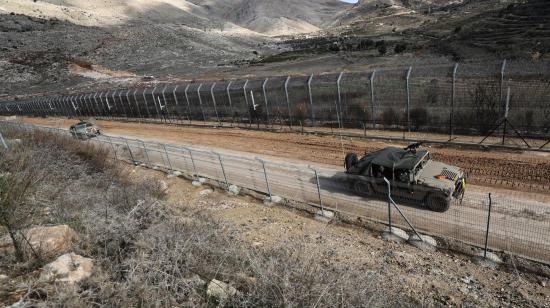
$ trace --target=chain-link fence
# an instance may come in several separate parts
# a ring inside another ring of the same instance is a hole
[[[385,138],[439,142],[474,143],[538,149],[548,149],[550,138],[550,64],[546,62],[487,62],[481,63],[468,63],[387,68],[361,72],[350,72],[228,81],[196,81],[179,84],[159,84],[153,87],[134,89],[120,89],[66,96],[46,97],[0,104],[0,115],[93,117],[97,118],[187,124],[289,129]]]
[[[385,224],[388,222],[388,204],[385,192],[368,198],[360,196],[350,188],[348,175],[336,169],[278,162],[244,155],[239,156],[200,149],[125,138],[102,135],[84,142],[91,142],[107,148],[112,158],[170,171],[178,171],[190,179],[206,178],[224,188],[234,185],[264,194],[267,198],[273,196],[279,196],[289,200],[368,219]],[[430,211],[421,205],[396,200],[403,214],[419,232],[465,243],[481,248],[486,246],[495,251],[502,251],[545,263],[550,264],[550,205],[546,199],[538,199],[532,195],[519,192],[515,193],[496,191],[489,192],[478,187],[467,190],[463,201],[455,200],[449,209],[442,213]],[[68,131],[60,129],[36,126],[13,122],[0,122],[0,126],[5,132],[9,129],[28,130],[40,130],[70,136]],[[391,215],[393,224],[410,230],[408,223],[394,210]]]

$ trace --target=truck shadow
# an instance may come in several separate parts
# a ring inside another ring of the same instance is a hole
[[[319,182],[321,190],[326,192],[346,195],[346,196],[358,198],[366,202],[375,201],[388,202],[387,193],[375,193],[370,196],[361,195],[354,191],[354,190],[348,182],[348,176],[343,172],[339,172],[331,176],[319,176]],[[420,210],[432,211],[428,209],[419,201],[401,198],[392,195],[392,197],[398,206],[404,206]],[[315,186],[317,182],[315,177],[313,177],[308,181]]]

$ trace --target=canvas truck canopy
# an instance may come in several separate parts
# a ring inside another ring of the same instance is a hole
[[[377,165],[383,166],[389,168],[401,169],[410,170],[414,168],[429,152],[425,150],[414,152],[398,148],[392,147],[387,148],[371,153],[361,159],[361,164],[367,164],[371,163]]]

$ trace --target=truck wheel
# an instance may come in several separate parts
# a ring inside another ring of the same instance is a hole
[[[370,183],[358,181],[354,183],[353,188],[356,194],[364,196],[371,196],[373,193],[372,187]]]
[[[346,170],[348,170],[352,167],[357,163],[358,159],[357,155],[354,153],[348,153],[345,158],[345,166]]]
[[[448,210],[450,205],[450,201],[446,198],[443,196],[439,194],[429,194],[426,200],[426,204],[429,209],[436,212],[444,212]]]

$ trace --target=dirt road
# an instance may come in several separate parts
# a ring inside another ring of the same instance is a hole
[[[341,166],[346,152],[355,152],[359,153],[377,150],[393,144],[377,141],[350,139],[341,139],[330,136],[325,137],[290,133],[277,133],[256,131],[233,128],[200,128],[96,120],[96,122],[105,133],[167,143],[215,147],[277,157],[286,158],[335,166]],[[506,188],[519,192],[535,192],[545,194],[550,193],[550,157],[548,153],[540,153],[536,154],[498,151],[481,151],[466,149],[432,147],[430,151],[435,159],[464,168],[469,174],[469,182],[476,185]],[[59,118],[24,118],[23,122],[52,127],[67,128],[76,121]],[[403,147],[402,143],[395,146]]]
[[[223,184],[233,184],[256,191],[278,195],[297,202],[320,204],[336,211],[387,223],[387,202],[382,198],[362,198],[353,193],[345,183],[345,176],[340,167],[320,164],[312,165],[306,162],[295,159],[261,155],[264,164],[257,158],[258,154],[252,153],[243,148],[239,151],[227,150],[224,144],[201,146],[196,146],[183,142],[172,142],[159,138],[152,141],[120,138],[140,138],[135,135],[116,135],[111,133],[111,136],[101,136],[92,140],[110,148],[116,148],[117,158],[142,162],[152,166],[158,166],[170,170],[180,170],[190,175],[212,179]],[[492,210],[488,245],[493,249],[507,251],[535,260],[550,262],[550,245],[547,240],[550,230],[550,203],[546,195],[525,193],[514,196],[514,192],[509,190],[494,190],[492,196]],[[489,200],[486,187],[471,185],[462,203],[457,202],[446,212],[438,213],[407,204],[400,204],[403,212],[416,228],[426,233],[459,240],[480,247],[484,245],[488,214],[488,204]],[[405,221],[393,210],[392,220],[397,225],[406,226]],[[157,143],[159,139],[172,145]],[[320,185],[317,186],[316,169]]]
[[[263,165],[256,155],[240,151],[232,151],[217,147],[192,147],[193,160],[187,147],[183,144],[165,146],[154,143],[147,143],[145,148],[143,142],[112,137],[111,141],[118,146],[117,154],[119,158],[132,159],[169,169],[174,169],[216,180],[222,184],[227,183],[267,193],[306,203],[322,204],[328,208],[357,217],[366,217],[371,220],[387,222],[387,202],[382,198],[361,198],[351,191],[345,183],[345,175],[338,167],[323,165],[313,165],[289,159],[282,160],[275,157],[261,156],[265,161]],[[510,191],[502,190],[492,194],[492,208],[489,241],[489,247],[498,250],[508,251],[539,261],[550,262],[550,245],[547,240],[550,230],[550,203],[538,200],[513,197]],[[462,203],[456,202],[446,213],[438,213],[401,203],[401,209],[414,226],[423,232],[448,238],[453,238],[479,247],[484,245],[489,199],[484,187],[471,187]],[[394,209],[392,217],[393,222],[401,226],[407,225]],[[317,190],[315,173],[312,168],[317,169],[320,182],[320,191]]]

